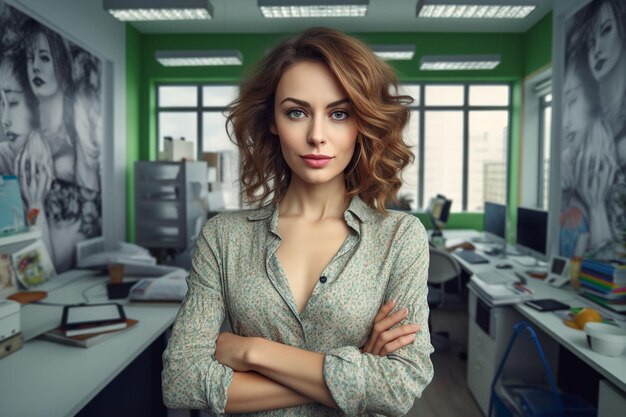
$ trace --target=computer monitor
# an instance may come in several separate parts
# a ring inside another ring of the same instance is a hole
[[[547,238],[548,216],[547,211],[521,207],[517,207],[516,248],[521,251],[529,253],[538,260],[542,261],[546,261],[547,257]]]
[[[438,193],[435,197],[431,198],[428,206],[426,211],[430,218],[433,226],[433,230],[440,231],[443,227],[447,223],[452,202],[452,200],[448,199],[444,196]]]
[[[490,202],[485,202],[484,211],[484,233],[488,240],[495,243],[500,243],[506,240],[506,205]]]

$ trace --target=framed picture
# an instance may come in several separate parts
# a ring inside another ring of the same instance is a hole
[[[46,282],[56,274],[55,269],[47,250],[42,241],[38,240],[31,244],[17,251],[12,254],[12,263],[18,280],[21,285],[28,289]]]
[[[552,158],[558,170],[552,171],[560,180],[554,189],[560,189],[558,205],[560,209],[559,254],[567,258],[577,255],[574,251],[584,242],[583,255],[603,259],[626,258],[626,82],[624,76],[626,72],[626,5],[623,0],[575,0],[554,2],[554,51],[562,51],[553,57],[554,126],[559,149],[560,158]]]

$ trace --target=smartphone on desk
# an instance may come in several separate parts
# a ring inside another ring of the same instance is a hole
[[[539,311],[551,311],[566,310],[570,308],[570,306],[557,300],[551,299],[542,299],[540,300],[530,300],[525,302],[525,304]]]

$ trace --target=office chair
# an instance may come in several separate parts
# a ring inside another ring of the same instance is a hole
[[[430,309],[439,308],[445,304],[445,283],[454,279],[460,280],[461,270],[459,263],[455,260],[451,254],[446,251],[437,249],[430,247],[430,259],[428,275],[428,281],[429,291],[427,301]],[[434,332],[430,315],[429,314],[428,324],[431,331],[431,340],[439,339],[445,341],[441,348],[447,347],[449,343],[449,333],[444,331],[442,332]]]

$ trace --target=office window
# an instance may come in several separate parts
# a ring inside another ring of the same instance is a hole
[[[539,115],[540,119],[539,126],[540,153],[538,170],[539,174],[538,195],[537,199],[538,203],[538,207],[548,211],[549,203],[549,185],[550,163],[551,130],[552,114],[552,94],[548,93],[540,97],[540,111]]]
[[[411,106],[412,118],[405,134],[405,140],[415,147],[416,163],[404,170],[403,179],[405,183],[399,193],[414,195],[416,200],[411,204],[411,210],[424,209],[431,197],[441,193],[453,200],[452,211],[483,211],[484,200],[506,204],[507,190],[507,160],[509,136],[510,101],[510,87],[506,84],[460,84],[427,84],[403,85],[401,91],[410,91],[419,98]]]
[[[228,104],[238,95],[238,87],[233,85],[158,85],[157,90],[157,134],[159,151],[163,150],[163,139],[168,136],[178,139],[182,137],[196,144],[196,158],[204,152],[220,152],[220,160],[218,168],[210,172],[209,179],[212,184],[213,190],[223,194],[225,209],[240,209],[239,188],[239,160],[236,147],[227,136],[225,125],[226,119],[225,114]]]

